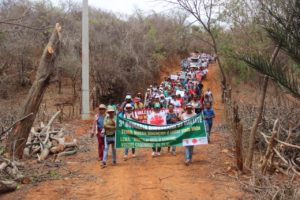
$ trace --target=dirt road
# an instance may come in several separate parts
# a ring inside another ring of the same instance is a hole
[[[118,149],[118,162],[116,166],[112,166],[109,159],[108,167],[101,170],[100,163],[96,158],[97,153],[96,144],[96,139],[90,140],[85,136],[86,143],[81,145],[86,147],[87,151],[65,159],[63,168],[55,168],[54,180],[45,181],[36,185],[32,184],[22,186],[17,192],[4,196],[0,197],[6,199],[51,199],[55,200],[60,199],[71,199],[75,200],[88,199],[99,199],[104,200],[108,199],[143,200],[185,199],[194,200],[214,200],[245,199],[235,179],[231,178],[227,176],[229,166],[234,166],[232,153],[227,151],[222,133],[216,132],[222,121],[223,108],[220,102],[220,95],[218,76],[218,70],[216,66],[211,66],[208,78],[204,83],[205,87],[210,87],[215,95],[215,110],[217,117],[215,121],[212,137],[212,143],[208,145],[198,146],[195,149],[193,163],[188,167],[184,165],[184,148],[177,148],[177,156],[171,156],[164,147],[161,157],[151,158],[151,149],[137,149],[137,158],[131,158],[126,161],[122,161],[123,151]],[[86,124],[82,124],[80,128],[77,128],[77,134],[84,133],[88,131],[90,125]],[[62,176],[63,171],[68,171],[68,176]]]

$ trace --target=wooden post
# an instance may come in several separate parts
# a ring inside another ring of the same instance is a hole
[[[233,126],[235,138],[236,157],[237,167],[240,171],[243,171],[243,148],[242,139],[243,127],[240,121],[239,115],[238,112],[238,105],[236,104],[234,104],[233,111]]]

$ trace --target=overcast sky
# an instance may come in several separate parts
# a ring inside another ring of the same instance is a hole
[[[170,11],[171,7],[169,6],[165,6],[168,4],[152,0],[87,0],[89,1],[89,5],[98,8],[108,11],[111,11],[115,13],[126,14],[131,14],[137,9],[143,10],[145,13],[152,12],[150,11],[154,10],[157,12],[166,12]],[[62,1],[58,0],[53,0],[51,1],[57,4]],[[79,3],[83,2],[81,0],[72,0]]]

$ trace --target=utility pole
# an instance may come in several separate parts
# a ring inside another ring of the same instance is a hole
[[[82,11],[82,119],[84,120],[88,120],[90,111],[89,104],[89,26],[88,21],[89,23],[88,8],[88,0],[83,0]]]

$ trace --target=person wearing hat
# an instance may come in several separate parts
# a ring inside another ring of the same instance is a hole
[[[141,98],[139,97],[135,97],[135,100],[134,109],[138,109],[136,110],[143,109],[144,108],[144,104],[141,102]]]
[[[159,104],[161,108],[160,101],[160,96],[159,95],[155,95],[153,99],[153,101],[151,105],[151,106],[153,109],[155,104]]]
[[[104,126],[105,130],[104,143],[105,144],[102,165],[103,168],[106,167],[107,158],[109,149],[109,145],[113,146],[112,147],[112,151],[113,165],[117,164],[116,163],[116,157],[115,140],[116,122],[115,110],[113,107],[109,106],[107,109],[107,115],[104,119]]]
[[[95,117],[95,119],[93,125],[93,132],[91,136],[92,138],[94,135],[94,133],[97,137],[98,141],[98,157],[99,161],[102,161],[103,157],[104,145],[104,119],[106,115],[106,106],[103,104],[101,104],[98,109],[99,109],[98,113]]]
[[[150,115],[147,120],[148,120],[148,124],[156,125],[160,126],[161,125],[166,125],[166,114],[163,112],[161,112],[161,107],[160,103],[154,103],[153,110],[151,114]],[[161,148],[162,147],[153,147],[152,150],[153,150],[152,155],[152,157],[156,156],[160,156]]]
[[[186,107],[186,112],[184,112],[181,116],[181,120],[186,120],[192,117],[196,116],[196,114],[193,110],[193,108],[192,104],[187,104]],[[192,159],[193,150],[194,146],[186,146],[185,149],[185,163],[187,166],[191,163]]]
[[[121,107],[123,112],[125,109],[126,104],[130,103],[134,108],[134,102],[132,100],[132,96],[130,95],[126,95],[125,100],[122,104]]]
[[[160,98],[160,103],[162,107],[163,108],[167,108],[167,102],[163,93],[162,95],[161,93]]]
[[[142,101],[143,101],[143,97],[141,92],[138,92],[136,96],[141,99],[139,100]]]
[[[126,104],[125,109],[125,111],[123,117],[127,119],[136,120],[137,120],[133,111],[133,106],[130,104]],[[124,160],[126,161],[128,157],[129,150],[130,149],[126,148],[124,150]],[[132,156],[133,158],[136,157],[135,152],[135,148],[132,148]]]

